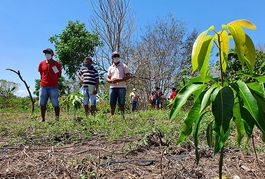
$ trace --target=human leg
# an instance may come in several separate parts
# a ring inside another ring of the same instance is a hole
[[[83,88],[82,93],[84,96],[83,100],[83,104],[85,112],[86,118],[88,115],[89,108],[88,110],[89,96],[88,89],[87,88]]]
[[[41,112],[42,122],[46,121],[45,120],[46,106],[41,106]]]
[[[49,93],[50,99],[54,108],[56,120],[59,120],[60,111],[59,102],[59,98],[58,100],[59,96],[59,92],[58,87],[50,87],[49,89]]]
[[[125,102],[126,92],[126,88],[119,88],[118,91],[118,100],[119,108],[122,113],[124,119],[124,113],[125,109],[124,105],[125,107]]]
[[[118,89],[112,88],[110,88],[109,92],[109,96],[110,110],[111,116],[113,116],[115,112],[116,102],[117,104],[118,91],[117,93]]]
[[[55,114],[56,118],[56,120],[59,120],[60,111],[60,107],[58,106],[59,107],[54,107]]]
[[[48,99],[48,91],[47,87],[44,87],[40,86],[39,95],[39,105],[41,108],[41,112],[42,122],[46,121],[45,120],[46,106]]]
[[[159,110],[160,108],[161,101],[158,97],[156,100],[156,104],[155,102],[156,106],[156,109]]]
[[[90,94],[90,99],[91,109],[91,113],[94,117],[95,116],[96,110],[96,95],[92,94]]]
[[[136,109],[137,104],[138,103],[134,102],[132,104],[132,111],[133,113]]]

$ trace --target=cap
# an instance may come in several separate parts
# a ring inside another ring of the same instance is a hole
[[[116,51],[115,50],[112,54],[112,56],[117,55],[121,55]]]
[[[43,50],[43,53],[50,52],[48,53],[54,54],[53,50],[51,48],[47,48]]]
[[[134,89],[133,87],[133,91],[136,91],[135,87]]]

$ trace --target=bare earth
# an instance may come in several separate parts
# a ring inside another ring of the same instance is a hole
[[[164,141],[160,134],[155,133],[148,136],[148,144],[139,146],[131,146],[132,142],[141,139],[133,138],[124,138],[110,142],[106,138],[102,138],[95,136],[93,138],[58,147],[40,146],[28,146],[22,145],[6,146],[0,149],[0,178],[9,179],[7,178],[24,179],[49,179],[53,178],[66,179],[89,178],[116,179],[133,179],[137,178],[144,179],[174,179],[187,179],[204,178],[208,179],[218,177],[218,171],[219,153],[214,157],[212,149],[200,149],[200,161],[197,166],[193,146],[174,146]],[[258,155],[258,161],[254,152],[241,152],[235,149],[225,150],[224,157],[223,176],[236,179],[260,179],[265,178],[265,157],[264,153]],[[261,138],[255,138],[255,142],[261,142]],[[2,143],[5,139],[1,139]]]

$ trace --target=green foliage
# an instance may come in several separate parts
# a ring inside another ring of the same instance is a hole
[[[4,80],[0,80],[0,108],[4,108],[13,107],[13,105],[12,101],[15,97],[14,93],[18,90],[18,84],[13,82]]]
[[[85,27],[85,24],[78,21],[72,22],[74,21],[69,21],[68,24],[61,34],[51,36],[49,39],[50,42],[55,44],[56,54],[56,55],[61,63],[63,68],[65,72],[69,78],[73,79],[76,77],[76,73],[80,67],[80,65],[83,61],[83,60],[86,56],[90,56],[93,57],[94,55],[94,51],[95,47],[99,45],[99,39],[98,34],[88,32]]]
[[[259,82],[264,82],[264,77],[253,72],[262,72],[254,68],[256,60],[254,44],[248,35],[244,31],[242,27],[256,29],[255,25],[246,20],[237,20],[222,26],[222,31],[216,32],[213,25],[207,30],[201,33],[196,40],[193,46],[192,57],[192,68],[193,72],[199,70],[199,76],[191,79],[179,92],[174,102],[170,115],[170,119],[175,119],[190,96],[194,96],[194,103],[187,115],[182,126],[180,135],[178,139],[177,143],[181,142],[193,132],[194,143],[196,147],[196,152],[197,164],[199,161],[198,144],[198,131],[205,115],[211,105],[211,111],[214,117],[214,121],[208,121],[207,133],[207,142],[210,146],[214,145],[214,154],[221,151],[219,169],[221,169],[223,158],[222,152],[229,136],[232,122],[236,124],[236,131],[238,144],[240,145],[244,135],[249,139],[255,126],[264,134],[265,132],[265,114],[264,110],[265,104],[264,91]],[[238,78],[231,80],[225,78],[225,73],[230,67],[231,53],[229,53],[229,44],[231,38],[234,42],[235,48],[235,53],[240,63],[236,63],[237,67],[241,65],[241,76],[255,79],[255,82],[249,83]],[[213,43],[218,47],[219,60],[220,80],[216,79],[210,75],[209,61]],[[219,177],[222,178],[222,172],[219,170]],[[211,30],[215,35],[208,34]]]
[[[234,81],[240,79],[246,82],[250,82],[257,81],[249,75],[245,75],[250,73],[245,64],[244,68],[242,68],[242,66],[235,51],[236,50],[230,50],[228,54],[228,59],[227,68],[223,75],[225,80]],[[255,74],[264,75],[265,73],[265,53],[262,51],[256,50],[256,61],[253,69],[253,73]]]

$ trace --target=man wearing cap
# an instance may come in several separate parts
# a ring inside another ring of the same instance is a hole
[[[41,80],[40,82],[39,101],[39,105],[41,108],[41,112],[42,122],[46,121],[45,120],[46,107],[48,99],[49,97],[51,101],[54,108],[56,119],[57,120],[59,120],[59,115],[60,111],[58,98],[59,96],[58,84],[58,80],[61,76],[62,71],[61,64],[53,59],[54,53],[52,49],[48,48],[42,51],[45,55],[46,59],[40,62],[38,69],[40,73]]]
[[[133,112],[137,109],[138,103],[139,98],[140,100],[139,94],[138,96],[137,91],[134,87],[133,90],[130,94],[130,102],[132,105],[132,112]]]
[[[126,80],[130,79],[130,73],[128,68],[126,64],[122,63],[120,59],[120,54],[116,51],[112,53],[112,59],[113,63],[112,64],[109,68],[108,70],[108,74],[106,80],[110,85],[109,96],[111,112],[111,116],[115,115],[114,114],[117,101],[118,101],[119,108],[121,111],[124,118],[124,110],[126,91]]]

